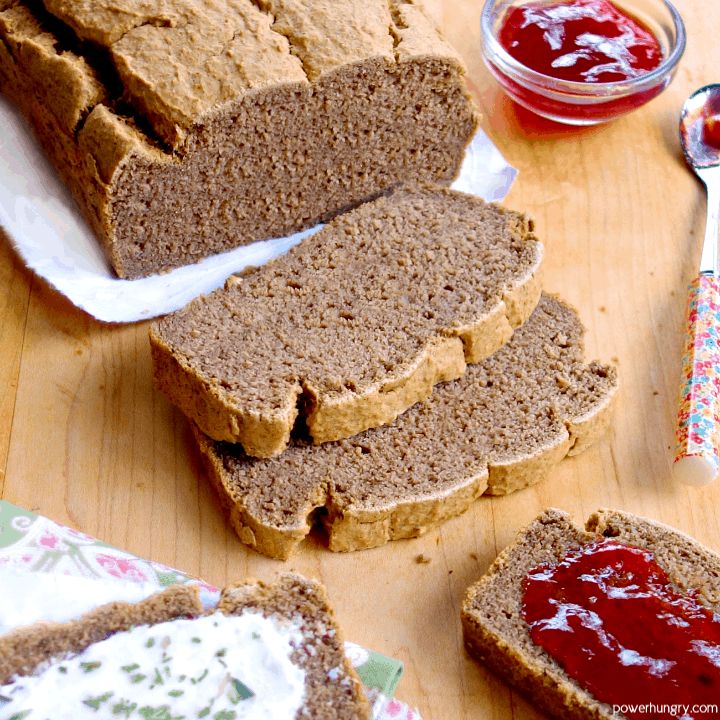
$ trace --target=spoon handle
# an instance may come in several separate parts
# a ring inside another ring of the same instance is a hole
[[[718,242],[720,223],[720,166],[699,170],[698,174],[706,185],[707,193],[707,217],[705,234],[700,265],[700,274],[712,273],[717,276],[720,270],[718,266]]]
[[[717,332],[720,328],[720,284],[715,276],[707,274],[698,276],[690,285],[689,290],[686,332],[686,344],[682,368],[680,404],[676,434],[676,450],[673,472],[674,478],[686,484],[701,485],[711,482],[716,476],[720,467],[720,452],[718,447],[720,439],[720,349]]]

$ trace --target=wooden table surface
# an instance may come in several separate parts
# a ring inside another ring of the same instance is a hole
[[[672,524],[720,551],[720,483],[701,490],[672,485],[670,468],[687,283],[696,272],[704,226],[705,201],[701,186],[684,166],[677,139],[677,117],[685,96],[701,85],[720,80],[719,3],[676,0],[687,26],[688,47],[672,86],[649,105],[613,123],[591,129],[566,129],[537,122],[502,96],[482,64],[478,51],[480,0],[434,0],[441,26],[467,62],[472,90],[483,113],[483,127],[520,173],[506,203],[532,215],[546,247],[545,286],[577,306],[587,328],[587,356],[618,363],[623,389],[609,436],[583,455],[563,462],[545,482],[509,497],[479,500],[467,513],[418,539],[353,554],[334,554],[312,541],[287,563],[269,560],[245,548],[227,527],[216,498],[202,475],[187,423],[152,387],[147,325],[111,326],[93,321],[24,268],[4,237],[0,242],[0,491],[3,498],[124,548],[219,584],[249,576],[268,578],[289,567],[320,579],[326,586],[348,638],[403,660],[407,669],[397,695],[420,709],[426,720],[457,718],[539,718],[529,705],[464,653],[458,610],[464,592],[524,524],[548,505],[566,509],[579,521],[599,506],[619,507]],[[420,553],[431,560],[425,565],[414,561]]]

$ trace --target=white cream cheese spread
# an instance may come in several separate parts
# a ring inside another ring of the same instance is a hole
[[[212,720],[237,720],[294,719],[304,700],[305,672],[290,660],[291,653],[302,643],[302,635],[297,627],[283,625],[254,611],[246,611],[239,616],[227,616],[218,612],[196,619],[180,619],[118,633],[76,655],[47,663],[33,676],[16,677],[13,682],[0,687],[0,720],[187,720],[201,718]]]

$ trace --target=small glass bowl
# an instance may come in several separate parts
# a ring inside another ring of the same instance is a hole
[[[497,36],[505,14],[510,7],[525,5],[529,0],[487,0],[481,14],[481,41],[484,60],[491,73],[510,97],[521,105],[539,115],[561,123],[581,126],[598,124],[615,118],[644,104],[659,94],[669,85],[685,48],[686,36],[683,22],[677,10],[666,0],[631,0],[626,3],[613,0],[614,4],[642,22],[657,37],[665,57],[658,67],[649,72],[627,81],[590,83],[557,79],[528,68],[510,55],[499,43]]]

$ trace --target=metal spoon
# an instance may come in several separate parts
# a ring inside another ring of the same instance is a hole
[[[720,84],[711,84],[699,89],[688,98],[682,110],[680,121],[680,140],[686,160],[707,188],[707,224],[701,259],[699,275],[690,285],[687,320],[687,341],[683,363],[680,405],[676,435],[677,442],[673,476],[682,483],[693,485],[704,485],[715,479],[720,469],[720,348],[718,340],[720,329],[720,286],[718,282],[718,231],[720,212],[720,142],[709,143],[705,119],[720,115]]]

